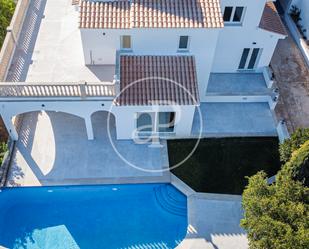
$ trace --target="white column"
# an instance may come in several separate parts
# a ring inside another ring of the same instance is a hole
[[[19,140],[18,139],[18,134],[14,125],[12,121],[12,118],[4,116],[3,114],[2,116],[1,116],[8,132],[11,139],[15,141]]]
[[[87,134],[88,140],[93,140],[94,138],[93,128],[92,125],[91,118],[92,117],[88,116],[84,118],[86,127]]]

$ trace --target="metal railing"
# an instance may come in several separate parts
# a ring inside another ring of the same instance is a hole
[[[116,94],[116,84],[114,83],[75,83],[39,83],[17,82],[0,82],[0,98],[47,98],[76,97],[84,98],[91,97],[114,97]]]

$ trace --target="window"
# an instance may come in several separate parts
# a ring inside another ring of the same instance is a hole
[[[226,8],[225,6],[223,17],[224,22],[228,24],[228,23],[233,24],[239,24],[241,23],[243,19],[244,7],[237,7],[227,6]]]
[[[243,51],[240,62],[238,70],[239,69],[247,69],[251,70],[255,68],[257,64],[259,56],[260,56],[261,52],[262,49],[258,48],[251,49],[249,48],[245,48]]]
[[[122,49],[126,49],[128,50],[132,49],[132,47],[131,36],[129,35],[125,35],[121,37],[121,47]]]
[[[137,131],[140,132],[152,132],[153,130],[153,114],[155,113],[137,113]]]
[[[189,45],[189,36],[180,36],[179,41],[179,47],[177,47],[181,50],[187,50]]]
[[[253,69],[255,67],[259,53],[260,49],[258,48],[254,48],[252,52],[251,58],[248,65],[248,69]]]
[[[158,131],[161,132],[172,132],[174,131],[175,121],[175,112],[159,112],[159,124]]]
[[[231,20],[232,10],[233,12],[233,7],[225,7],[223,19],[224,19],[224,22],[229,22]]]
[[[250,50],[249,48],[245,48],[243,51],[240,63],[239,65],[239,69],[244,69],[246,65],[247,60]]]
[[[241,7],[236,7],[234,14],[233,21],[234,22],[241,22],[241,21],[243,10],[245,8]]]
[[[140,134],[149,134],[153,132],[165,133],[170,132],[174,132],[175,123],[175,119],[176,113],[174,112],[156,112],[158,113],[152,112],[149,113],[143,112],[139,113],[137,113],[137,118],[136,122],[137,132]]]

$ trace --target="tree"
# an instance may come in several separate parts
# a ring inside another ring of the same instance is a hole
[[[280,158],[282,162],[286,162],[289,161],[292,155],[292,152],[300,148],[300,146],[309,140],[309,128],[305,129],[298,129],[292,134],[290,139],[285,140],[283,144],[281,144],[279,150],[280,154]]]
[[[15,2],[12,0],[0,0],[0,49],[2,45],[5,37],[6,35],[6,29],[9,25],[14,12],[15,6]]]
[[[257,249],[309,249],[309,188],[305,186],[306,176],[303,172],[308,171],[309,145],[308,141],[292,154],[291,158],[278,173],[274,184],[270,185],[267,182],[267,177],[264,172],[260,172],[249,178],[249,183],[243,194],[243,207],[245,211],[244,218],[241,222],[241,226],[247,230],[249,240],[250,248]]]
[[[307,187],[309,187],[309,138],[308,141],[303,144],[299,149],[292,153],[290,160],[284,165],[281,171],[281,176],[291,176],[292,179],[301,182]]]

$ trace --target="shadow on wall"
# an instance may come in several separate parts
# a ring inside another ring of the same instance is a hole
[[[30,2],[29,9],[28,9],[19,38],[17,47],[15,51],[13,59],[7,76],[6,81],[12,82],[25,81],[29,68],[32,63],[32,56],[37,38],[39,30],[42,20],[44,17],[44,12],[46,4],[46,0],[34,0]]]
[[[86,65],[86,66],[89,70],[90,71],[101,81],[99,82],[112,82],[114,78],[115,72],[115,66],[113,65]]]

